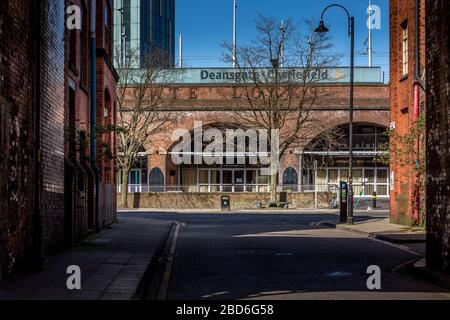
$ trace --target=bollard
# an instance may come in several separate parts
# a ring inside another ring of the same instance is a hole
[[[376,209],[377,207],[377,194],[375,190],[373,193],[372,201],[373,199],[373,209]]]

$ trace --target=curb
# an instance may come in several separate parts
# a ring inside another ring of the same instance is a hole
[[[164,252],[167,243],[173,228],[177,225],[173,222],[171,222],[160,241],[154,255],[153,255],[143,276],[140,281],[132,298],[132,300],[143,300],[150,284],[151,279],[153,278],[154,274],[157,270],[158,264]]]
[[[415,263],[421,259],[413,261],[403,266],[396,271],[405,275],[407,275],[428,282],[445,289],[450,290],[450,277],[446,276],[442,274],[430,271],[424,267],[415,267]]]
[[[366,232],[347,227],[348,226],[337,224],[332,222],[326,221],[316,223],[317,226],[322,226],[336,229],[344,231],[351,232],[355,234],[362,235],[373,238],[378,240],[396,244],[412,244],[425,243],[425,240],[420,240],[414,239],[410,240],[404,239],[394,239],[390,237],[386,233],[382,233]]]
[[[415,244],[426,243],[426,240],[424,239],[417,240],[413,239],[409,240],[403,239],[394,239],[387,236],[383,234],[375,234],[375,238],[380,240],[390,242],[396,244]]]

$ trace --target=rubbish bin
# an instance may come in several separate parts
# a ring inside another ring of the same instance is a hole
[[[230,201],[230,196],[222,196],[221,199],[221,210],[224,211],[229,211],[231,210]]]

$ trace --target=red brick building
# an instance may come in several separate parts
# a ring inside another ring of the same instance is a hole
[[[443,271],[450,275],[450,94],[449,90],[450,80],[450,7],[449,1],[426,0],[426,15],[427,49],[426,53],[427,117],[427,239],[427,266],[434,271]]]
[[[161,192],[211,195],[215,193],[234,193],[234,200],[238,194],[246,193],[265,194],[268,189],[268,176],[263,177],[258,168],[246,165],[216,166],[204,165],[175,165],[172,160],[172,150],[177,143],[171,140],[172,134],[177,128],[192,132],[196,121],[201,121],[204,129],[211,127],[222,128],[226,126],[230,128],[240,127],[236,121],[235,112],[245,110],[247,103],[244,86],[224,80],[207,80],[206,73],[226,74],[237,72],[230,69],[186,69],[181,71],[182,76],[171,84],[171,88],[165,95],[170,98],[170,111],[175,113],[173,123],[163,132],[151,138],[150,144],[142,151],[140,165],[133,169],[129,178],[129,193]],[[320,191],[335,191],[341,180],[346,180],[348,175],[348,130],[349,114],[348,110],[349,94],[348,82],[344,79],[337,81],[331,76],[328,80],[318,84],[320,98],[312,109],[312,118],[317,119],[315,127],[304,130],[305,139],[287,151],[281,162],[279,177],[279,188],[289,189],[295,192],[312,192],[317,184]],[[386,199],[389,195],[389,169],[377,157],[382,153],[380,145],[387,142],[386,132],[389,122],[389,87],[381,82],[381,72],[379,68],[358,68],[355,89],[355,192],[359,195],[371,197],[374,191]],[[343,137],[340,146],[334,150],[323,150],[315,147],[324,133],[337,128],[341,129],[347,138]],[[319,168],[316,181],[313,171],[313,161],[318,160]],[[346,75],[346,68],[339,68],[328,71]],[[289,130],[291,124],[288,120],[282,130]],[[191,202],[185,200],[183,205],[189,206]]]
[[[424,79],[425,57],[425,0],[390,0],[390,106],[391,128],[396,136],[406,136],[416,124],[420,115],[425,111]],[[391,178],[392,182],[391,197],[391,218],[393,222],[408,225],[419,222],[419,213],[424,204],[420,202],[416,187],[418,178],[415,173],[413,161],[406,163],[397,157],[403,158],[401,153],[391,152]]]
[[[99,191],[101,201],[99,213],[95,213],[95,192],[92,168],[89,162],[90,93],[89,68],[90,54],[88,41],[89,37],[89,2],[52,0],[32,1],[1,0],[0,5],[0,148],[2,152],[0,159],[0,273],[6,275],[18,269],[38,268],[42,255],[59,251],[79,240],[97,227],[95,216],[99,216],[100,227],[114,220],[115,201],[107,203],[107,199],[114,199],[114,162],[108,158],[98,156],[98,165],[102,173]],[[97,1],[97,106],[98,122],[103,125],[114,124],[114,95],[117,76],[110,62],[112,5],[110,0]],[[69,3],[79,5],[82,11],[83,22],[81,30],[69,31],[66,27],[66,7]],[[110,149],[115,153],[115,141],[112,134],[105,134],[99,138],[98,145],[110,144]]]

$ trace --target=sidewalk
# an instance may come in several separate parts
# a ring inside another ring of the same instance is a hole
[[[406,226],[391,223],[389,218],[383,218],[375,219],[376,218],[362,221],[356,221],[354,225],[341,224],[331,221],[325,221],[317,223],[317,225],[325,226],[360,234],[375,238],[381,240],[393,243],[424,243],[426,235],[425,230],[419,228],[413,229]]]
[[[45,300],[95,300],[99,299],[116,300],[128,300],[133,299],[138,287],[148,268],[151,260],[157,255],[170,233],[172,224],[155,220],[136,218],[121,218],[118,223],[113,225],[111,229],[103,231],[76,247],[57,256],[48,258],[45,262],[41,271],[31,274],[19,274],[15,280],[5,284],[0,289],[0,300],[18,299]],[[76,265],[81,268],[82,280],[82,289],[71,291],[67,290],[66,281],[70,275],[66,274],[66,268],[71,265]]]
[[[335,215],[339,213],[337,209],[321,209],[317,210],[310,208],[305,208],[301,209],[295,208],[288,209],[276,208],[252,209],[243,209],[239,210],[223,211],[220,209],[169,209],[147,208],[141,208],[137,209],[118,209],[118,213],[136,213],[143,212],[141,213],[168,214],[203,214],[207,215],[222,214],[266,214],[270,215],[285,214],[331,214]],[[355,214],[383,215],[388,216],[390,210],[377,210],[369,213],[365,210],[355,210]]]

